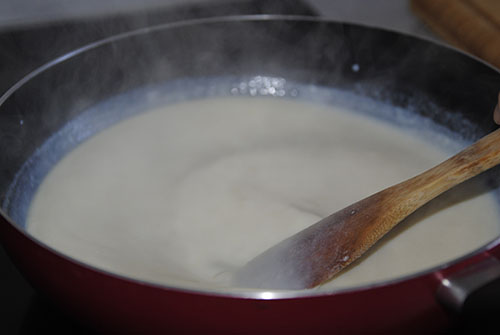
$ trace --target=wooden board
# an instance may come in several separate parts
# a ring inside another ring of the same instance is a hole
[[[428,26],[450,43],[466,51],[483,59],[494,66],[500,69],[500,0],[411,0],[411,8]]]

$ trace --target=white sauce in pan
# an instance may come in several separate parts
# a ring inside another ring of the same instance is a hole
[[[27,222],[29,233],[55,249],[91,265],[123,275],[169,285],[205,288],[224,286],[230,273],[267,248],[337,210],[386,187],[415,175],[447,158],[450,154],[424,140],[407,134],[401,129],[362,115],[337,108],[283,99],[241,98],[214,98],[176,104],[138,115],[119,123],[89,139],[67,155],[53,168],[41,185],[32,203]],[[352,286],[388,279],[416,272],[463,255],[490,241],[500,233],[496,201],[492,194],[482,192],[480,183],[472,182],[443,196],[411,217],[356,265],[319,289]]]

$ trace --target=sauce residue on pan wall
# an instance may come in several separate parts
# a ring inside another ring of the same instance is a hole
[[[225,287],[231,272],[271,246],[335,211],[381,189],[408,178],[444,160],[450,153],[424,139],[408,134],[404,129],[342,108],[283,98],[247,97],[219,97],[171,104],[129,118],[95,135],[77,147],[56,164],[41,184],[32,202],[27,219],[28,232],[56,250],[97,267],[123,275],[164,284],[203,288]],[[361,261],[320,289],[354,286],[389,279],[416,272],[463,255],[490,241],[500,233],[499,217],[495,196],[483,190],[482,182],[474,181],[442,196],[409,218]]]

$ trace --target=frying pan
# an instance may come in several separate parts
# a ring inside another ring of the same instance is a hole
[[[500,276],[500,239],[492,237],[492,241],[471,253],[436,267],[394,280],[330,292],[280,291],[273,292],[251,291],[234,292],[212,291],[140,281],[104,271],[69,257],[40,242],[26,232],[24,219],[32,196],[44,175],[62,154],[51,155],[40,161],[32,158],[44,156],[39,148],[68,124],[100,102],[160,85],[180,85],[194,81],[210,83],[213,78],[231,78],[235,83],[242,78],[278,78],[284,81],[344,90],[410,110],[467,141],[475,140],[495,128],[491,115],[500,86],[500,74],[490,66],[458,51],[407,35],[374,28],[307,17],[275,16],[241,16],[187,21],[142,29],[112,37],[83,47],[60,57],[36,70],[21,80],[0,98],[0,199],[1,207],[0,230],[2,243],[11,258],[32,285],[52,299],[70,314],[101,331],[189,331],[308,332],[420,332],[442,330],[449,326],[469,294],[474,290]],[[94,127],[74,128],[75,134],[60,152],[68,150],[105,125],[94,122]],[[219,89],[215,94],[232,94],[232,87]],[[197,91],[187,84],[184,91]],[[300,90],[287,93],[300,97]],[[202,88],[203,93],[212,92],[209,88]]]

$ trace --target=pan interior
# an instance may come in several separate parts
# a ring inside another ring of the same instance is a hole
[[[459,135],[419,114],[418,104],[404,109],[339,89],[300,84],[274,77],[254,76],[242,78],[212,78],[181,80],[163,85],[138,89],[97,104],[66,125],[41,146],[18,173],[7,198],[8,214],[27,232],[50,247],[95,267],[122,275],[159,284],[209,290],[231,290],[230,273],[267,248],[344,206],[431,167],[467,144]],[[493,171],[468,182],[440,197],[414,214],[394,230],[365,257],[335,279],[317,289],[326,291],[388,280],[436,266],[479,248],[500,234],[497,200],[498,185],[493,181]],[[108,166],[109,177],[114,176],[113,189],[91,186],[83,179],[92,172]],[[110,210],[111,216],[98,214],[94,206],[99,203]],[[110,138],[103,147],[98,141],[112,132],[119,132],[121,136]],[[404,151],[418,146],[425,147],[425,154]],[[78,156],[89,143],[93,156]],[[139,183],[130,183],[133,172],[141,177]],[[80,211],[66,214],[76,202]]]

